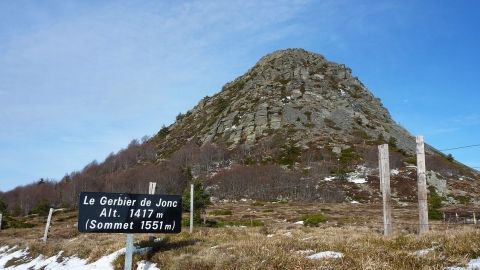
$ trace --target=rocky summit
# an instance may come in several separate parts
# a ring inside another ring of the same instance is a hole
[[[282,129],[290,129],[290,139],[303,148],[307,148],[312,145],[329,147],[334,151],[339,153],[341,149],[347,148],[360,135],[363,139],[374,138],[383,138],[395,140],[398,147],[409,153],[413,153],[415,149],[414,138],[407,131],[392,120],[390,114],[382,105],[381,101],[372,94],[352,72],[347,66],[329,61],[320,55],[300,49],[287,49],[274,52],[262,58],[247,73],[224,86],[221,92],[212,97],[205,97],[195,108],[183,115],[179,115],[177,122],[158,135],[156,140],[162,150],[172,147],[172,140],[178,144],[194,138],[203,143],[208,142],[225,141],[231,148],[240,145],[254,146],[259,140]]]

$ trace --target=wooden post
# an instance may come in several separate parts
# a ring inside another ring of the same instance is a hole
[[[2,224],[3,215],[1,212],[0,214],[0,230],[1,232]]]
[[[475,225],[477,224],[476,215],[474,211],[473,213],[473,221]]]
[[[456,223],[458,223],[459,217],[457,211],[455,214],[456,219]]]
[[[427,193],[426,180],[426,168],[425,161],[424,140],[423,136],[417,136],[416,139],[417,166],[417,176],[418,180],[417,181],[418,193],[419,215],[419,233],[422,234],[428,232],[429,228],[428,219]]]
[[[150,195],[154,195],[156,190],[156,182],[149,182],[149,193]],[[151,233],[149,236],[149,241],[152,242],[153,242],[155,238]]]
[[[49,214],[47,220],[47,224],[46,224],[43,240],[45,244],[47,242],[48,234],[49,229],[50,225],[53,212],[54,209],[52,208],[50,208]]]
[[[189,229],[190,235],[193,231],[193,222],[194,200],[194,186],[195,185],[191,184],[190,197],[190,231]]]
[[[125,261],[124,270],[130,270],[132,269],[132,265],[133,253],[134,245],[133,247],[134,238],[133,234],[127,234],[126,246],[125,255]]]
[[[384,231],[384,235],[387,236],[392,234],[392,230],[391,207],[391,201],[390,180],[389,157],[388,144],[378,146],[379,152],[379,172],[383,202],[383,211]]]
[[[445,212],[442,212],[443,216],[443,223],[446,223],[446,217]]]

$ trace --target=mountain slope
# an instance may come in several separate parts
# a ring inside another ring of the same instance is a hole
[[[225,85],[221,92],[212,97],[205,97],[195,108],[178,118],[177,122],[168,128],[168,135],[165,129],[152,140],[158,144],[160,151],[168,150],[188,140],[195,139],[203,143],[207,142],[224,141],[232,148],[241,144],[252,146],[262,138],[285,128],[290,130],[291,138],[304,147],[313,144],[330,145],[332,148],[348,144],[360,134],[364,139],[395,138],[398,147],[409,153],[414,153],[414,138],[404,129],[395,123],[381,103],[357,78],[352,76],[350,69],[342,65],[327,61],[323,56],[300,49],[288,49],[275,52],[264,57],[244,75]]]

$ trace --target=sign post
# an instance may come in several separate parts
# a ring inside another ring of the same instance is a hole
[[[378,146],[379,152],[379,172],[381,187],[380,187],[383,199],[383,206],[384,228],[384,235],[388,236],[392,234],[391,201],[390,177],[389,160],[389,153],[388,144]]]
[[[3,215],[4,214],[0,213],[0,232],[2,228],[2,223]]]
[[[81,192],[79,200],[78,231],[88,233],[127,233],[127,242],[125,256],[125,269],[130,270],[132,265],[133,245],[134,233],[181,233],[182,203],[181,195],[156,195],[94,192]],[[149,192],[154,192],[155,185],[150,184]]]
[[[194,209],[194,186],[195,185],[191,184],[190,195],[190,224],[189,233],[191,234],[193,231],[193,221],[194,213],[193,215]]]
[[[156,182],[149,182],[149,193],[150,195],[154,195],[155,194],[156,186]],[[152,242],[154,241],[155,237],[152,235],[149,236],[149,241]]]
[[[50,208],[49,214],[47,219],[47,223],[45,229],[43,240],[46,244],[47,241],[49,228],[50,226],[52,216],[54,209],[52,208]]]
[[[425,156],[424,143],[424,136],[417,136],[416,139],[417,166],[417,180],[418,194],[419,216],[419,233],[422,234],[428,232],[429,228],[428,219],[428,206],[427,197],[426,174]]]

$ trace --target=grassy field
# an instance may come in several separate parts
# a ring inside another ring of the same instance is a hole
[[[150,251],[141,255],[135,255],[134,261],[147,260],[156,263],[162,269],[443,269],[449,266],[465,265],[469,260],[480,256],[480,231],[472,226],[445,226],[440,222],[434,222],[430,233],[421,236],[415,235],[417,217],[415,205],[395,206],[394,212],[394,235],[390,237],[382,236],[381,205],[346,204],[273,203],[244,201],[238,202],[217,203],[207,210],[207,220],[218,227],[196,227],[193,234],[189,235],[187,227],[179,235],[157,235],[157,241],[153,243],[147,241],[148,235],[137,235],[135,239],[137,247],[151,247]],[[37,226],[27,229],[8,229],[0,232],[0,245],[29,247],[32,254],[54,255],[63,250],[65,256],[75,255],[93,260],[123,248],[125,244],[125,234],[79,234],[76,228],[76,212],[68,212],[55,213],[48,243],[45,245],[40,239],[43,235],[44,218],[32,217],[28,220]],[[306,256],[323,251],[334,251],[343,253],[343,258],[314,260]],[[318,227],[308,227],[293,223],[316,215],[320,217]],[[123,257],[119,257],[115,262],[116,269],[123,269]]]

